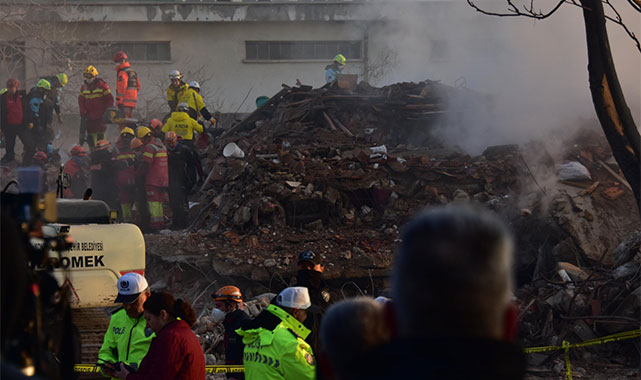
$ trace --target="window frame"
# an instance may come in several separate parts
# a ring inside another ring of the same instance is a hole
[[[364,40],[358,40],[245,40],[245,53],[242,62],[245,63],[314,63],[331,61],[336,54],[341,53],[347,56],[349,62],[364,62]],[[329,54],[325,57],[321,57],[318,51],[323,48],[335,50],[336,53]],[[354,46],[348,49],[341,49],[340,44],[358,44],[358,47]],[[272,52],[277,46],[280,51],[271,58]],[[353,52],[358,48],[358,58],[354,58]],[[304,58],[303,55],[312,55],[317,57],[309,58]],[[299,54],[303,50],[308,54]],[[251,49],[253,49],[252,54],[249,54]],[[290,58],[282,58],[287,55]]]

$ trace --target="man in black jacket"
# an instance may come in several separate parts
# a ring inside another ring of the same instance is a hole
[[[324,312],[330,305],[331,296],[330,298],[329,288],[322,276],[324,269],[320,257],[311,250],[305,250],[299,254],[298,261],[297,286],[305,287],[308,289],[312,305],[307,311],[308,317],[303,324],[311,331],[306,340],[315,352],[319,352],[319,345],[318,343],[321,319]]]
[[[197,173],[196,162],[194,156],[194,150],[178,142],[178,136],[172,131],[167,131],[165,139],[168,155],[168,164],[169,186],[168,193],[170,206],[173,215],[171,229],[184,229],[187,225],[188,195],[191,189],[197,180]]]
[[[399,250],[394,260],[391,306],[395,323],[390,329],[397,332],[397,337],[390,343],[364,356],[367,360],[354,359],[356,364],[362,362],[361,376],[352,377],[358,379],[420,378],[425,379],[493,379],[522,380],[525,373],[525,356],[521,348],[512,343],[516,334],[517,310],[512,301],[513,276],[512,272],[513,250],[512,239],[505,226],[497,217],[484,210],[459,205],[432,208],[417,217],[405,228]]]
[[[225,329],[225,333],[223,342],[225,350],[225,364],[232,365],[242,365],[243,361],[243,352],[244,346],[241,337],[234,331],[241,327],[244,323],[250,319],[248,315],[243,310],[243,306],[242,295],[239,288],[232,286],[224,286],[211,295],[215,304],[214,315],[215,319],[219,320],[224,317],[223,324]],[[228,379],[242,380],[245,378],[243,373],[232,373],[227,375]]]
[[[27,126],[27,121],[29,117],[28,103],[27,96],[24,90],[18,90],[19,86],[19,80],[12,78],[7,81],[6,85],[7,91],[0,96],[0,126],[4,135],[6,151],[2,159],[2,163],[8,163],[15,160],[15,145],[16,137],[19,137],[23,145],[23,165],[29,164],[35,151],[33,145],[32,138]]]

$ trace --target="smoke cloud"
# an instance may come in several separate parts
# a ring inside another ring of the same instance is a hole
[[[461,1],[447,3],[434,2],[434,10],[427,18],[424,13],[410,12],[401,15],[402,21],[385,28],[378,34],[370,37],[382,50],[394,51],[394,67],[375,84],[382,85],[401,81],[440,80],[447,85],[462,84],[469,88],[492,96],[494,107],[490,110],[482,106],[456,126],[443,129],[443,138],[472,154],[478,154],[487,146],[508,143],[522,143],[532,139],[547,138],[562,129],[573,128],[579,118],[587,119],[596,117],[593,107],[588,83],[586,38],[581,9],[566,3],[556,14],[546,20],[536,20],[520,17],[499,18],[480,14]],[[630,38],[620,26],[608,21],[608,32],[619,79],[635,121],[639,126],[641,107],[641,55]],[[625,22],[631,31],[639,31],[640,19],[625,2],[617,2]],[[505,10],[503,1],[493,1],[487,5],[493,10]],[[535,1],[535,5],[542,8],[549,6],[548,2]]]

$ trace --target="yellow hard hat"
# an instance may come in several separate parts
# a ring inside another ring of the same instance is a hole
[[[151,130],[147,127],[145,126],[141,126],[137,128],[136,135],[139,139],[141,139],[150,134],[151,134]]]
[[[133,129],[129,127],[126,127],[122,129],[120,133],[122,135],[127,134],[131,134],[129,135],[135,136],[134,130]]]
[[[341,65],[345,65],[346,63],[346,59],[342,54],[338,54],[334,57],[334,61]]]
[[[60,73],[56,75],[56,76],[60,84],[60,85],[64,87],[68,82],[68,76],[64,73]]]
[[[90,65],[83,71],[83,76],[87,77],[94,78],[100,73],[98,71],[94,66]]]
[[[36,87],[45,89],[46,90],[51,90],[51,86],[50,82],[44,79],[41,79],[37,82]]]

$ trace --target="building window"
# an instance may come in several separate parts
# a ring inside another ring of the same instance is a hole
[[[337,54],[343,54],[349,60],[357,60],[362,59],[362,41],[246,41],[246,60],[251,61],[313,60],[331,60]]]
[[[76,61],[111,61],[114,53],[121,51],[125,51],[131,61],[171,61],[170,46],[170,42],[166,41],[147,41],[125,42],[99,41],[84,42],[67,43],[61,44],[52,48],[51,61],[56,62],[61,58],[65,60],[70,59]]]

